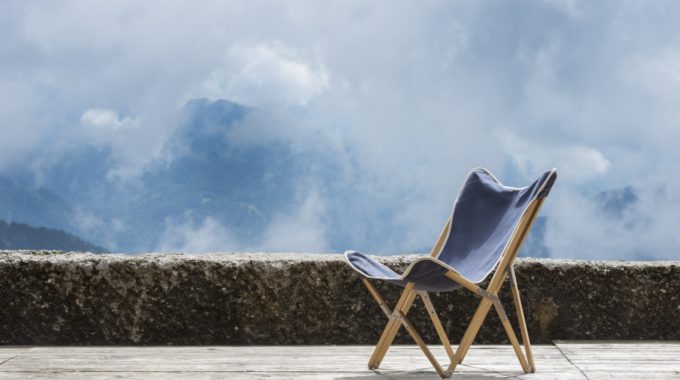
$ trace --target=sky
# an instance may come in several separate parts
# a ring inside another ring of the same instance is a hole
[[[349,248],[381,254],[421,252],[430,248],[443,225],[462,181],[472,167],[487,167],[507,185],[524,186],[552,167],[558,168],[559,179],[543,209],[544,223],[540,238],[550,257],[600,259],[677,259],[680,246],[680,180],[676,175],[680,154],[680,3],[672,1],[337,1],[71,1],[6,1],[0,2],[0,176],[26,172],[35,186],[51,186],[50,172],[73,151],[90,147],[106,153],[104,180],[111,187],[145,186],[139,179],[182,158],[184,142],[178,132],[186,123],[187,105],[198,99],[210,102],[226,101],[248,108],[247,115],[219,133],[221,138],[242,150],[281,147],[296,154],[307,170],[286,172],[295,186],[287,192],[285,205],[263,213],[265,221],[255,240],[241,238],[241,233],[215,215],[194,216],[191,209],[158,221],[164,228],[156,241],[138,249],[188,252],[251,251],[339,252]],[[92,226],[115,233],[126,222],[78,210],[84,236]],[[125,246],[112,239],[112,249]]]

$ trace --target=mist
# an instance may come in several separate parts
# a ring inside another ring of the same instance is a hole
[[[0,173],[34,192],[47,189],[64,205],[49,227],[62,228],[115,251],[138,252],[153,250],[186,252],[247,251],[336,252],[352,249],[384,255],[429,251],[445,221],[464,177],[472,167],[485,166],[507,185],[523,187],[554,166],[560,174],[524,255],[596,259],[676,259],[680,240],[675,230],[680,223],[680,181],[674,175],[680,154],[675,145],[680,139],[680,4],[664,1],[550,1],[528,2],[345,2],[332,4],[309,1],[272,2],[86,1],[41,2],[7,1],[0,6]],[[3,218],[31,223],[40,217],[8,206]]]

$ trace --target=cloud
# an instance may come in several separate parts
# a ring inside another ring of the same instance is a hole
[[[80,204],[69,216],[69,222],[77,229],[79,233],[97,237],[96,242],[110,251],[114,251],[119,250],[118,243],[120,234],[124,232],[127,228],[124,222],[117,218],[113,217],[104,217],[83,208]]]
[[[83,128],[83,132],[90,143],[110,149],[113,164],[108,174],[108,178],[128,180],[136,177],[151,164],[160,159],[167,153],[165,143],[168,136],[164,136],[162,132],[140,117],[120,117],[116,111],[110,109],[94,108],[85,111],[80,118],[80,123]]]
[[[0,13],[0,171],[32,171],[49,174],[49,166],[75,147],[94,146],[110,151],[108,182],[125,181],[140,177],[173,160],[182,141],[174,141],[185,103],[192,98],[228,99],[255,108],[223,134],[226,141],[240,147],[286,146],[284,150],[318,167],[290,174],[311,189],[273,209],[260,247],[310,250],[355,248],[382,253],[427,249],[434,241],[462,179],[472,166],[486,166],[511,185],[523,185],[544,170],[557,165],[561,175],[546,208],[546,246],[560,257],[639,257],[644,247],[628,237],[637,236],[663,258],[677,247],[675,230],[680,201],[672,195],[680,186],[673,175],[680,157],[676,142],[680,140],[680,93],[678,89],[678,4],[663,2],[591,2],[554,0],[517,4],[453,3],[445,1],[329,4],[310,1],[278,3],[207,1],[199,7],[178,1],[112,2],[65,1],[57,3],[3,2]],[[166,228],[181,237],[173,246],[199,250],[226,246],[258,248],[235,239],[218,219],[191,220],[175,214]],[[640,200],[618,220],[609,219],[597,202],[598,193],[631,186]],[[662,212],[652,211],[654,199],[665,202]],[[633,219],[647,221],[630,228]],[[298,238],[294,230],[310,232]],[[261,191],[277,192],[275,185]]]
[[[195,253],[218,252],[230,252],[239,251],[236,239],[234,237],[231,232],[214,218],[208,217],[197,223],[189,217],[185,217],[183,221],[178,221],[171,219],[166,220],[166,226],[165,231],[161,236],[156,251],[172,252]]]
[[[325,236],[326,232],[324,224],[325,210],[324,202],[317,193],[311,192],[305,196],[303,200],[294,210],[276,215],[269,221],[266,228],[258,234],[258,242],[252,243],[243,238],[239,238],[237,234],[214,217],[205,217],[197,222],[190,211],[178,219],[168,218],[165,222],[165,229],[159,240],[155,250],[162,251],[200,253],[215,252],[327,252],[329,248]]]
[[[292,213],[276,216],[271,222],[265,231],[260,250],[266,251],[315,252],[327,252],[329,247],[325,237],[326,232],[325,209],[325,205],[318,193],[311,191],[306,197],[297,210]]]
[[[59,123],[59,117],[56,110],[50,108],[51,95],[48,88],[40,88],[24,83],[20,80],[6,75],[0,75],[0,135],[0,173],[12,169],[15,165],[20,165],[33,153],[35,149],[46,141],[52,126]]]
[[[572,17],[582,17],[584,14],[583,6],[584,8],[584,2],[580,0],[543,0],[548,4],[565,13]]]
[[[546,232],[546,243],[553,257],[568,258],[614,259],[661,260],[677,260],[677,253],[672,249],[680,244],[680,238],[669,230],[679,221],[674,209],[678,198],[670,190],[652,183],[634,190],[636,201],[612,214],[603,209],[604,200],[600,197],[588,198],[569,188],[564,188],[555,194],[551,194],[551,216],[548,220],[549,227]]]
[[[110,135],[110,134],[135,128],[137,124],[136,120],[129,117],[127,117],[120,119],[117,112],[107,109],[89,109],[83,113],[80,120],[82,124],[100,133],[102,132]]]
[[[226,99],[241,104],[254,107],[270,107],[290,105],[297,106],[305,106],[311,98],[321,93],[329,83],[328,75],[322,66],[316,68],[301,60],[295,52],[279,43],[270,44],[266,43],[258,43],[250,45],[239,44],[231,47],[228,53],[225,67],[217,69],[211,72],[193,97],[204,97],[212,99]]]
[[[601,152],[593,148],[581,145],[569,145],[561,143],[538,141],[522,138],[507,130],[502,130],[497,133],[508,156],[512,158],[513,162],[526,178],[530,178],[542,170],[548,170],[551,166],[559,168],[560,182],[581,183],[598,178],[605,174],[611,163]]]

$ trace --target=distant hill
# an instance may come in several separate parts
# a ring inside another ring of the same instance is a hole
[[[94,146],[67,150],[61,157],[42,172],[39,183],[34,180],[30,170],[18,168],[0,175],[0,219],[54,228],[93,242],[107,242],[109,249],[125,252],[147,252],[162,244],[167,225],[174,223],[200,222],[209,217],[215,220],[237,237],[242,244],[257,245],[273,216],[290,214],[299,200],[295,198],[298,180],[314,170],[334,176],[337,171],[318,157],[292,150],[285,144],[275,141],[264,144],[234,142],[228,133],[252,110],[228,101],[209,101],[204,99],[189,101],[184,110],[185,120],[170,139],[172,160],[159,165],[152,165],[131,182],[115,181],[110,178],[111,152],[107,149]],[[342,190],[347,186],[331,186]]]
[[[66,232],[56,229],[41,227],[36,227],[26,224],[0,221],[0,249],[43,249],[69,251],[84,251],[96,253],[102,253],[107,251],[103,248],[95,245]]]
[[[194,99],[185,105],[181,122],[167,141],[168,159],[151,164],[131,180],[118,180],[110,176],[113,158],[110,148],[93,145],[68,148],[36,174],[33,168],[17,166],[0,173],[0,220],[44,227],[41,237],[49,231],[65,234],[47,244],[31,233],[19,240],[18,232],[2,233],[0,245],[29,248],[40,242],[40,248],[58,249],[56,241],[70,241],[64,249],[104,251],[86,242],[106,242],[107,248],[117,252],[148,252],[165,246],[169,236],[197,230],[208,217],[234,238],[233,246],[225,246],[223,250],[259,246],[266,240],[269,227],[277,221],[310,215],[320,218],[329,251],[341,252],[351,246],[378,253],[393,253],[406,248],[390,242],[402,242],[409,224],[403,217],[418,201],[406,191],[400,195],[407,204],[395,204],[393,197],[379,195],[382,184],[367,185],[375,180],[357,168],[359,156],[352,148],[337,148],[315,139],[292,145],[276,134],[259,136],[258,130],[262,111],[222,100]],[[544,241],[545,220],[542,215],[535,224],[521,255],[536,257],[550,256]],[[319,211],[304,211],[304,201],[315,194],[319,196]],[[451,201],[460,179],[453,178],[451,182]],[[448,211],[443,208],[438,214],[443,219]],[[410,248],[427,252],[429,246]],[[390,223],[370,223],[374,220],[384,220]]]

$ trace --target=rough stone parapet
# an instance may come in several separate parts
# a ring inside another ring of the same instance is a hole
[[[22,345],[185,344],[375,344],[383,328],[386,318],[354,273],[337,254],[185,254],[105,255],[51,252],[0,251],[0,344]],[[680,262],[575,261],[538,259],[518,259],[515,266],[529,328],[533,342],[581,339],[680,340]],[[478,301],[477,297],[463,290],[430,295],[452,342],[460,339]],[[491,312],[477,339],[476,343],[504,343],[506,339],[502,326],[495,314]],[[437,342],[436,332],[431,328],[421,303],[417,301],[409,316],[427,341]],[[415,256],[380,257],[383,263],[399,271]],[[378,289],[392,305],[401,289],[377,283]],[[501,299],[513,320],[514,310],[510,294],[506,284]],[[397,343],[411,343],[410,338],[402,333],[397,339]]]

